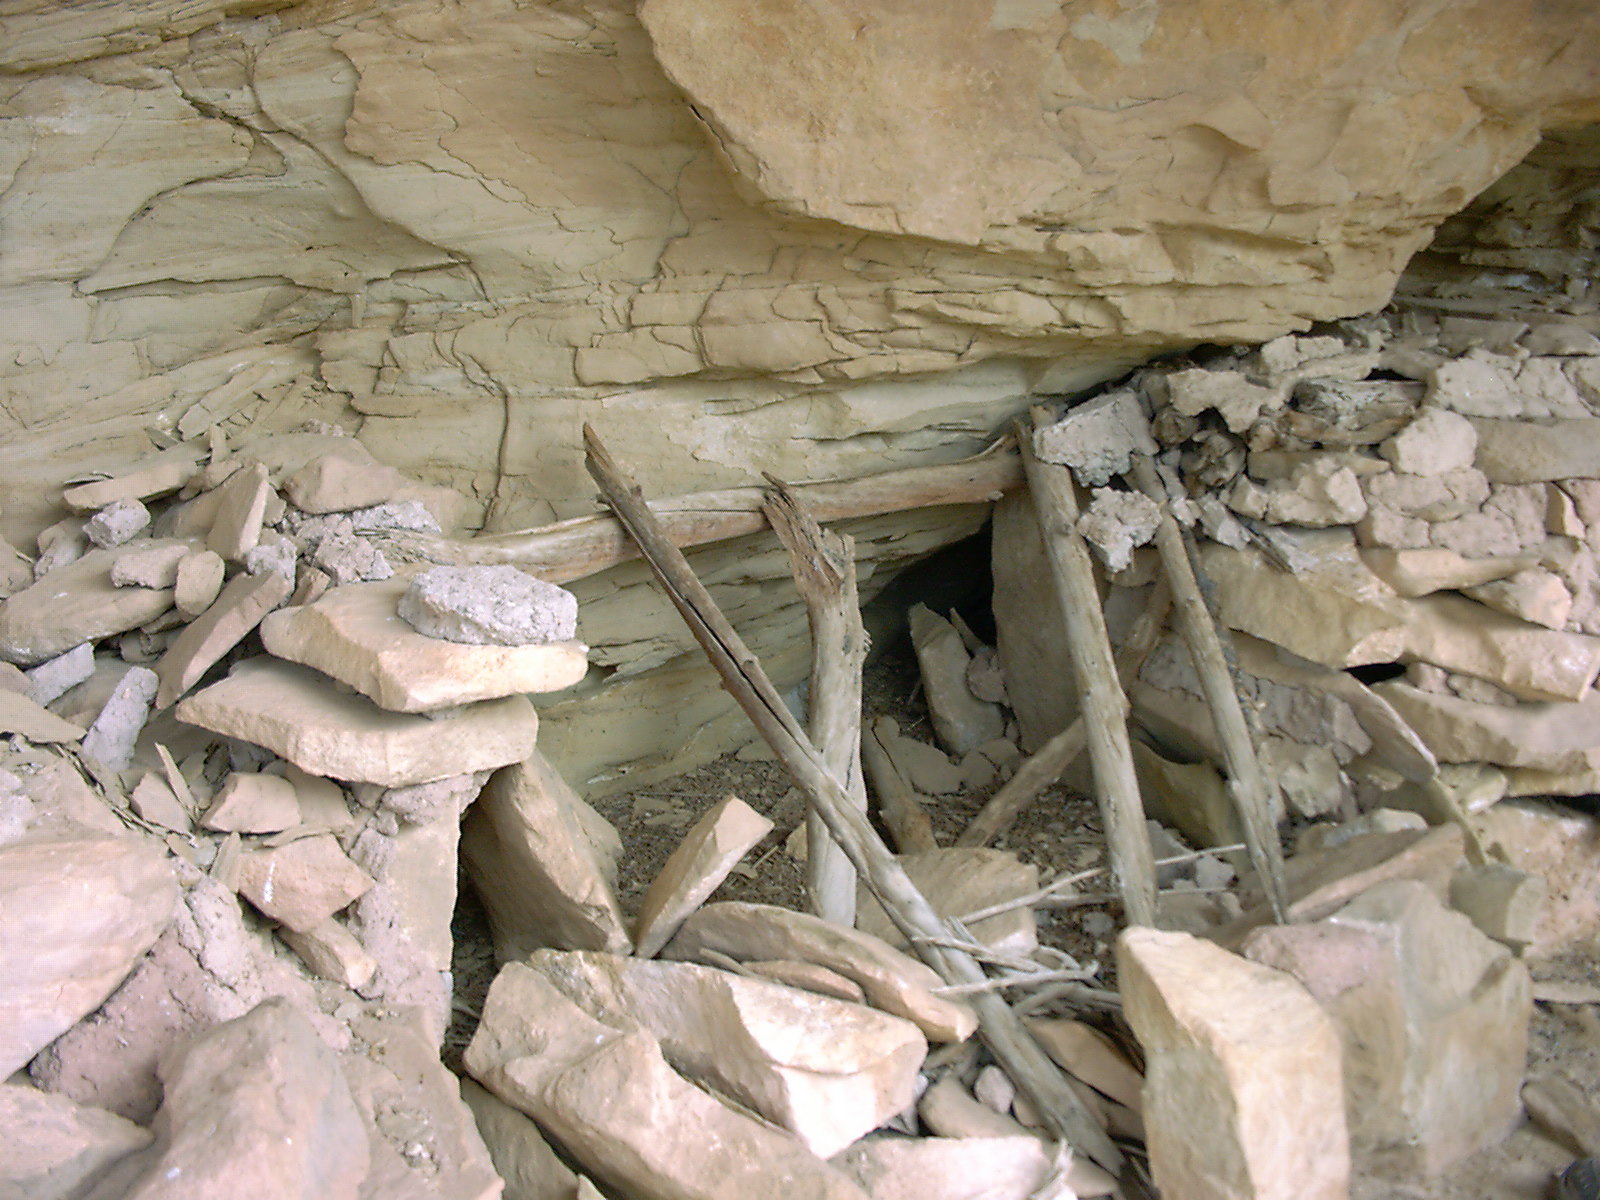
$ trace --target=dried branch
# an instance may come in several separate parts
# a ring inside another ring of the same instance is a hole
[[[588,467],[619,519],[625,524],[671,600],[721,676],[724,683],[819,812],[875,896],[908,939],[946,936],[950,930],[909,878],[798,725],[762,669],[658,524],[636,487],[620,471],[591,428],[584,428]],[[1113,1173],[1121,1170],[1124,1157],[1082,1105],[1063,1076],[1001,997],[984,993],[973,1000],[984,1039],[999,1062],[1036,1106],[1049,1129]],[[986,978],[981,967],[967,954],[925,946],[919,951],[948,983],[976,983]]]

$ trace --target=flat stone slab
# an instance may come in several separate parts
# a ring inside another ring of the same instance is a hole
[[[819,964],[860,984],[871,1006],[913,1021],[931,1041],[963,1041],[975,1031],[978,1019],[970,1006],[935,994],[944,981],[930,968],[871,935],[805,914],[766,905],[721,901],[704,907],[691,915],[661,953],[664,958],[693,960],[708,950],[740,960],[797,960]]]
[[[85,642],[91,642],[144,625],[165,613],[173,604],[173,590],[114,586],[110,574],[117,552],[98,548],[53,571],[0,604],[0,659],[22,666],[36,665],[64,653]],[[156,542],[152,546],[188,544],[180,542]]]
[[[523,646],[471,645],[424,636],[398,615],[397,606],[408,585],[404,579],[346,585],[329,589],[315,603],[271,614],[261,625],[262,642],[273,655],[313,667],[353,687],[382,708],[397,712],[420,712],[513,695],[557,691],[581,680],[587,669],[587,647],[575,641]]]
[[[800,1138],[820,1158],[838,1153],[915,1102],[917,1075],[928,1045],[912,1022],[857,1004],[688,962],[653,961],[601,953],[540,950],[526,962],[593,1017],[622,1031],[641,1026],[660,1040],[662,1050],[675,1069],[746,1106]]]
[[[306,667],[259,658],[242,664],[227,678],[182,701],[174,711],[180,720],[207,730],[261,745],[312,774],[339,780],[400,787],[508,765],[531,755],[536,741],[537,715],[524,695],[486,701],[440,719],[385,711],[361,695],[340,693],[331,681]]]
[[[86,731],[81,727],[64,720],[27,697],[11,691],[0,690],[0,734],[13,733],[20,734],[35,743],[77,742],[82,740]]]
[[[773,823],[732,794],[715,805],[688,832],[652,882],[641,905],[636,931],[635,954],[645,958],[652,957],[663,947],[690,914],[712,894],[739,860],[774,828]]]

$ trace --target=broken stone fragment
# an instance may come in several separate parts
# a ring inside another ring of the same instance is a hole
[[[388,837],[371,828],[363,832],[351,847],[352,858],[378,882],[363,902],[361,913],[367,916],[375,904],[383,906],[385,922],[410,944],[414,958],[436,972],[450,971],[452,951],[451,919],[455,911],[461,810],[476,797],[475,789],[427,821],[404,824]]]
[[[493,775],[468,815],[462,831],[461,854],[470,878],[486,908],[498,959],[516,960],[541,947],[626,953],[631,944],[614,892],[615,864],[622,846],[614,829],[583,800],[535,748],[524,760]]]
[[[1474,466],[1478,437],[1472,423],[1462,416],[1442,408],[1424,408],[1410,424],[1379,447],[1379,454],[1394,466],[1396,471],[1419,476],[1434,476]]]
[[[578,1179],[549,1145],[533,1120],[469,1078],[460,1080],[461,1097],[471,1111],[497,1172],[505,1182],[507,1200],[573,1200]]]
[[[1364,547],[1360,550],[1360,558],[1373,572],[1403,597],[1412,598],[1440,591],[1469,588],[1501,579],[1534,565],[1532,558],[1523,556],[1499,556],[1468,558],[1452,550],[1439,548],[1395,549]]]
[[[178,445],[151,457],[145,464],[125,474],[66,488],[62,494],[62,501],[72,512],[82,514],[91,513],[118,500],[146,501],[178,491],[195,471],[201,461],[202,451],[194,445]]]
[[[1050,1149],[1038,1137],[882,1137],[867,1138],[834,1160],[876,1200],[1025,1200],[1045,1194],[1057,1167]],[[1063,1177],[1069,1194],[1084,1200],[1113,1193],[1117,1181],[1088,1161],[1074,1160]]]
[[[500,1200],[503,1189],[471,1111],[462,1098],[459,1079],[441,1063],[438,1046],[417,1009],[370,1004],[348,1019],[350,1042],[339,1054],[339,1063],[365,1127],[371,1162],[360,1193],[369,1200]]]
[[[229,562],[242,562],[245,554],[259,543],[269,498],[273,493],[264,464],[252,462],[234,473],[215,492],[215,512],[206,540],[207,548]]]
[[[398,604],[399,615],[422,635],[462,644],[519,646],[569,641],[576,637],[577,599],[564,589],[509,566],[438,567],[415,576]]]
[[[935,736],[948,753],[958,756],[964,755],[980,744],[1000,736],[1004,730],[1005,716],[998,706],[975,697],[966,686],[966,673],[970,658],[954,625],[918,603],[910,608],[908,615],[911,635],[927,699]]]
[[[132,1200],[209,1200],[224,1195],[274,1200],[299,1200],[312,1194],[330,1200],[357,1200],[370,1162],[366,1131],[336,1058],[309,1023],[284,1000],[266,999],[243,1017],[223,1023],[191,1040],[160,1067],[165,1095],[156,1125],[159,1141],[137,1160],[141,1168],[117,1194]]]
[[[0,659],[27,667],[40,664],[86,642],[92,642],[139,627],[159,617],[172,607],[172,590],[114,586],[109,576],[115,557],[112,551],[97,549],[53,571],[0,604]]]
[[[1584,770],[1600,767],[1600,738],[1595,731],[1600,720],[1600,695],[1592,691],[1579,702],[1520,703],[1513,706],[1480,703],[1430,691],[1397,680],[1376,685],[1375,690],[1387,700],[1442,762],[1457,763],[1481,762],[1554,771]]]
[[[393,570],[380,549],[372,542],[351,532],[341,531],[322,538],[311,556],[312,564],[328,575],[334,583],[339,585],[392,578]]]
[[[1600,674],[1600,638],[1538,627],[1453,594],[1435,594],[1407,601],[1407,619],[1401,658],[1414,659],[1482,679],[1524,700],[1583,700]]]
[[[913,883],[942,917],[957,917],[1034,893],[1038,887],[1038,869],[1010,852],[986,847],[949,847],[899,856],[900,863]],[[1025,957],[1038,947],[1036,923],[1031,907],[1023,905],[972,923],[969,930],[975,940],[997,952]],[[863,883],[857,898],[857,928],[903,951],[910,945]]]
[[[1109,572],[1120,572],[1130,564],[1133,551],[1151,541],[1159,524],[1160,511],[1155,502],[1142,493],[1106,488],[1095,489],[1091,503],[1078,520],[1077,529]]]
[[[655,1039],[642,1030],[623,1033],[588,1015],[534,969],[515,962],[503,968],[489,989],[479,1027],[465,1053],[466,1068],[498,1097],[534,1118],[588,1174],[626,1194],[670,1196],[680,1200],[744,1200],[758,1196],[782,1196],[796,1200],[867,1200],[847,1175],[811,1154],[790,1135],[732,1109],[672,1071]]]
[[[277,847],[247,850],[240,856],[239,891],[261,912],[291,929],[303,932],[314,928],[335,913],[343,909],[373,886],[372,878],[348,858],[332,835],[321,835],[299,839]]]
[[[661,954],[670,959],[694,960],[707,949],[740,961],[781,959],[814,962],[851,979],[862,987],[870,1005],[913,1021],[931,1041],[963,1041],[976,1030],[976,1016],[970,1006],[938,996],[934,990],[944,985],[932,969],[900,952],[878,938],[803,914],[767,905],[723,902],[706,906],[690,916]]]
[[[622,1031],[643,1027],[660,1041],[662,1053],[679,1073],[708,1084],[795,1135],[821,1158],[835,1154],[914,1102],[916,1078],[928,1045],[912,1022],[865,1007],[691,963],[654,961],[588,952],[537,951],[527,963],[593,1017]]]
[[[86,642],[56,657],[41,663],[26,672],[29,683],[28,696],[38,704],[47,705],[64,694],[71,688],[88,679],[94,674],[94,657],[92,644]]]
[[[378,968],[378,964],[348,929],[336,920],[329,918],[307,929],[298,931],[281,925],[276,933],[300,958],[317,977],[339,983],[354,990],[361,990],[369,984]]]
[[[1289,477],[1258,485],[1246,475],[1240,475],[1226,496],[1228,508],[1241,515],[1277,524],[1285,524],[1316,528],[1355,524],[1367,515],[1368,503],[1356,474],[1330,457],[1318,457],[1298,466]]]
[[[404,580],[334,586],[310,604],[270,615],[262,625],[263,644],[275,655],[316,668],[361,692],[381,707],[396,712],[419,712],[512,695],[557,691],[581,680],[588,667],[585,647],[573,641],[528,646],[466,645],[420,634],[399,615],[397,606],[409,587]]]
[[[1280,409],[1286,398],[1282,389],[1257,385],[1237,371],[1194,368],[1170,373],[1162,377],[1168,402],[1181,414],[1195,416],[1212,409],[1219,412],[1231,433],[1246,433],[1262,414]]]
[[[1455,360],[1442,363],[1430,373],[1425,403],[1472,417],[1521,417],[1524,405],[1513,387],[1518,365],[1517,359],[1474,348]]]
[[[1075,1078],[1137,1113],[1142,1113],[1144,1078],[1106,1036],[1083,1022],[1061,1018],[1031,1018],[1026,1021],[1028,1029],[1057,1064]]]
[[[150,524],[151,517],[144,505],[135,500],[117,500],[106,506],[85,522],[84,535],[96,546],[108,549],[120,546],[134,538]]]
[[[147,773],[135,787],[130,797],[130,803],[136,813],[147,821],[175,832],[188,833],[192,827],[192,816],[178,800],[170,785],[155,773]]]
[[[266,615],[287,599],[292,588],[292,581],[271,572],[257,575],[241,574],[230,581],[213,603],[181,632],[162,656],[155,669],[160,682],[155,701],[157,708],[168,708],[199,682],[203,676],[258,625]]]
[[[1594,863],[1600,852],[1600,818],[1540,799],[1505,800],[1471,819],[1485,843],[1502,847],[1513,866],[1547,880],[1546,900],[1522,958],[1532,961],[1580,948],[1586,952],[1600,932],[1600,898],[1594,885]]]
[[[1526,569],[1504,578],[1465,589],[1465,595],[1502,613],[1555,630],[1566,630],[1574,605],[1574,597],[1562,579],[1553,572],[1539,569]]]
[[[291,828],[301,820],[301,809],[297,789],[283,777],[267,774],[234,772],[224,780],[201,823],[205,828],[218,831],[257,834],[274,833]]]
[[[1201,548],[1201,568],[1214,585],[1219,618],[1229,626],[1328,666],[1343,667],[1395,660],[1404,643],[1407,611],[1401,599],[1360,561],[1348,533],[1332,530],[1305,533],[1297,540],[1312,558],[1306,568],[1293,574],[1277,570],[1257,550],[1240,551],[1209,543]]]
[[[7,1130],[9,1144],[0,1165],[0,1194],[19,1200],[60,1200],[87,1195],[95,1182],[114,1170],[118,1163],[152,1143],[150,1131],[104,1110],[76,1103],[69,1098],[44,1092],[26,1083],[0,1084],[0,1129]]]
[[[1007,1138],[1028,1136],[1028,1128],[1009,1115],[999,1112],[977,1099],[954,1073],[945,1075],[926,1089],[917,1102],[917,1113],[922,1123],[936,1136],[944,1138]]]
[[[183,700],[175,711],[180,721],[263,746],[316,776],[399,787],[501,766],[524,758],[534,749],[537,715],[526,697],[516,696],[474,704],[439,719],[386,712],[359,695],[341,694],[327,678],[305,668],[273,660],[259,659],[241,663],[227,678]]]
[[[716,804],[691,827],[660,869],[641,902],[636,927],[634,953],[643,958],[652,957],[665,945],[685,919],[713,893],[740,858],[773,830],[774,824],[735,796],[729,796]]]
[[[179,890],[166,854],[137,839],[82,836],[44,841],[26,841],[0,847],[0,1053],[0,1076],[9,1076],[81,1018],[94,1010],[116,989],[173,918]]]
[[[127,548],[113,560],[110,575],[112,583],[119,587],[137,586],[157,589],[174,588],[179,564],[191,551],[185,544],[173,542],[154,545],[139,544]]]
[[[1147,1056],[1144,1116],[1152,1175],[1162,1194],[1191,1200],[1346,1200],[1351,1168],[1340,1071],[1340,1042],[1334,1024],[1302,986],[1288,976],[1257,965],[1190,935],[1132,927],[1118,939],[1118,971],[1126,1015]]]
[[[221,591],[225,577],[226,565],[222,557],[210,549],[189,553],[179,564],[175,578],[174,603],[179,612],[188,619],[196,618],[213,603]]]
[[[1450,906],[1470,919],[1487,936],[1520,954],[1534,941],[1548,893],[1544,876],[1524,871],[1505,863],[1460,865],[1451,879],[1449,895]]]
[[[1089,487],[1102,487],[1114,477],[1129,473],[1135,456],[1157,452],[1139,396],[1134,391],[1122,390],[1102,394],[1069,409],[1058,422],[1034,432],[1034,450],[1042,461],[1068,466],[1080,484]]]
[[[133,666],[124,673],[90,726],[82,744],[83,754],[97,760],[105,767],[118,771],[125,769],[131,762],[135,744],[149,716],[159,682],[155,672],[145,667]]]
[[[1300,978],[1332,1017],[1342,1042],[1350,1137],[1369,1167],[1427,1176],[1506,1136],[1520,1114],[1518,1093],[1525,1069],[1532,992],[1526,969],[1504,948],[1480,933],[1466,916],[1447,910],[1432,891],[1416,881],[1393,881],[1373,887],[1324,922],[1341,933],[1326,944],[1304,926],[1283,926],[1257,932],[1249,946],[1251,956]]]
[[[359,459],[336,451],[314,458],[284,480],[283,489],[289,501],[305,513],[320,514],[368,508],[385,503],[412,482],[398,470],[371,460],[365,453]]]
[[[62,719],[25,696],[9,690],[0,691],[0,734],[19,734],[33,742],[41,744],[82,741],[86,731],[80,726]]]

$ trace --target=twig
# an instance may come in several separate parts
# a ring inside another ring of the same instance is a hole
[[[1043,791],[1057,783],[1087,744],[1086,726],[1081,715],[1022,762],[1012,777],[994,794],[954,843],[964,847],[984,846],[1002,834]],[[1161,635],[1171,600],[1170,590],[1158,579],[1144,609],[1115,658],[1117,672],[1124,688],[1131,683]]]
[[[930,818],[887,750],[879,724],[885,718],[880,718],[866,733],[861,746],[863,765],[878,801],[879,811],[899,853],[904,854],[921,852],[939,848]]]
[[[948,929],[831,772],[783,702],[755,657],[750,653],[671,541],[665,536],[636,487],[619,470],[591,428],[584,427],[588,467],[618,517],[625,523],[655,574],[730,691],[818,811],[888,915],[908,938],[944,935]],[[1048,1127],[1113,1174],[1122,1170],[1123,1155],[1084,1107],[1063,1076],[1004,1001],[996,995],[986,994],[973,998],[983,1036],[995,1058],[1036,1106]],[[976,961],[960,952],[923,946],[918,952],[950,983],[980,982],[986,977]]]
[[[812,641],[809,733],[832,774],[844,782],[851,801],[863,812],[868,806],[860,759],[861,680],[868,639],[860,616],[852,538],[823,530],[793,489],[769,476],[772,487],[762,509],[790,560],[796,586],[806,606]],[[833,839],[815,805],[807,805],[806,887],[812,912],[826,920],[848,927],[855,925],[856,875],[846,855]]]
[[[1021,986],[1033,986],[1046,983],[1071,982],[1081,982],[1095,977],[1094,972],[1079,969],[1075,971],[1069,970],[1059,970],[1035,972],[1031,974],[992,978],[982,983],[946,986],[934,989],[938,994],[948,997],[966,997],[989,991],[996,991]]]
[[[1076,527],[1079,515],[1073,480],[1067,467],[1043,462],[1034,455],[1031,438],[1022,432],[1019,437],[1025,472],[1038,516],[1066,628],[1067,650],[1081,697],[1084,726],[1105,828],[1113,878],[1123,898],[1125,914],[1131,924],[1149,926],[1155,922],[1155,883],[1151,849],[1126,726],[1127,702],[1118,678],[1104,622],[1088,549]],[[1034,410],[1036,427],[1048,421],[1042,409]]]
[[[1057,893],[1069,887],[1107,873],[1107,867],[1097,867],[1063,876],[1058,876],[1033,893],[1008,900],[959,916],[958,921],[967,925],[1023,907],[1031,907],[1055,898]],[[1213,854],[1227,853],[1245,849],[1243,842],[1198,850],[1154,860],[1155,867],[1180,864]]]
[[[1160,515],[1155,540],[1163,569],[1172,591],[1175,617],[1194,666],[1220,742],[1228,775],[1228,789],[1242,824],[1251,862],[1261,879],[1276,921],[1285,921],[1288,903],[1282,854],[1271,807],[1271,793],[1262,772],[1217,629],[1195,576],[1189,543],[1173,515],[1165,486],[1148,456],[1135,455],[1132,472],[1134,484],[1157,505]]]

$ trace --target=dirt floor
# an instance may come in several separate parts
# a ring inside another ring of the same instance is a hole
[[[713,803],[732,792],[774,821],[777,829],[751,853],[711,898],[801,907],[801,865],[785,850],[785,840],[803,818],[803,803],[781,769],[758,743],[672,780],[592,802],[619,831],[625,849],[620,865],[619,900],[631,917],[653,877],[687,828]],[[1553,1177],[1580,1153],[1524,1122],[1504,1143],[1458,1164],[1441,1177],[1417,1184],[1376,1176],[1359,1177],[1352,1186],[1351,1200],[1541,1200],[1552,1195]],[[1047,794],[997,844],[1038,867],[1041,880],[1105,865],[1100,817],[1092,800],[1058,788]],[[1595,1005],[1561,1005],[1537,1004],[1530,1038],[1529,1075],[1553,1072],[1566,1076],[1590,1096],[1600,1098],[1600,1016]],[[495,968],[482,909],[468,886],[464,886],[456,917],[456,1020],[446,1041],[446,1062],[456,1070]],[[1068,952],[1081,963],[1097,963],[1106,987],[1115,985],[1111,944],[1121,920],[1115,901],[1092,899],[1078,906],[1039,913],[1040,942]],[[869,665],[864,683],[864,707],[868,718],[890,714],[913,736],[932,740],[909,645],[897,645]],[[929,811],[940,842],[948,845],[988,798],[986,793],[942,799]],[[1586,953],[1535,965],[1535,978],[1600,983],[1600,954]],[[1125,1036],[1114,1013],[1072,1013]]]

